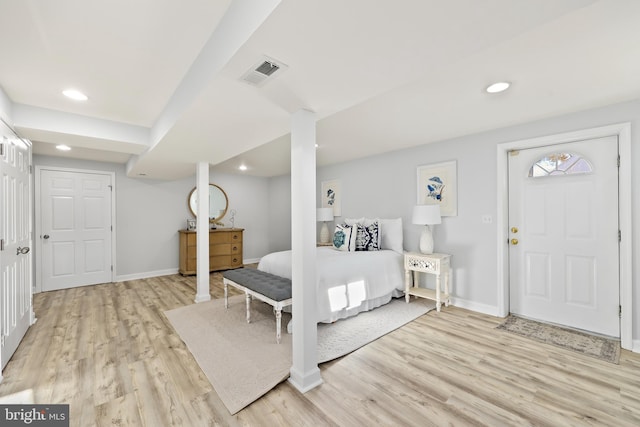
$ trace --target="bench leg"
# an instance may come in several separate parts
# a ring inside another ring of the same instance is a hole
[[[224,303],[225,309],[228,309],[228,285],[225,281],[224,286]]]
[[[282,315],[280,309],[276,309],[278,310],[275,310],[276,322],[276,338],[277,344],[280,344],[281,340],[281,319]]]
[[[250,323],[250,317],[251,319],[250,311],[251,295],[247,293],[246,294],[246,315],[247,323]]]

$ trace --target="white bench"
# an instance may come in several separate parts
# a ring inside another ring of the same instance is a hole
[[[270,305],[274,308],[276,319],[276,342],[279,344],[281,340],[281,325],[282,309],[292,304],[291,284],[291,280],[252,268],[242,268],[223,272],[224,296],[225,308],[228,309],[228,284],[244,292],[246,297],[246,315],[247,323],[251,322],[251,313],[250,308],[251,298],[254,297]]]

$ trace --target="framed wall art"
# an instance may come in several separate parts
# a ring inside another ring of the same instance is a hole
[[[417,169],[417,205],[429,205],[440,204],[441,216],[457,216],[457,165],[455,160],[435,164],[420,166]]]
[[[334,216],[341,216],[341,184],[339,180],[331,180],[327,181],[323,181],[321,184],[321,201],[322,203],[321,207],[333,207],[334,212]]]

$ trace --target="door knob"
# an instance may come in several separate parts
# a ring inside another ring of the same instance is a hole
[[[46,233],[43,237],[44,240],[45,238],[45,240],[50,238],[51,237],[47,234]]]
[[[512,233],[516,233],[518,232],[518,228],[516,227],[512,227],[511,230]]]
[[[511,240],[511,244],[513,245],[517,245],[519,241],[517,241],[519,240],[514,238],[512,239]]]
[[[30,250],[30,248],[28,247],[18,247],[17,250],[17,255],[23,254],[27,254]]]

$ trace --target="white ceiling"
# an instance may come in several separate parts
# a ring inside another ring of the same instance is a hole
[[[609,104],[640,98],[640,0],[400,0],[376,3],[369,0],[189,0],[87,1],[0,0],[0,85],[12,104],[10,121],[20,134],[34,141],[34,153],[126,163],[129,175],[171,180],[195,174],[195,162],[208,161],[219,171],[237,173],[240,163],[247,164],[247,174],[270,176],[289,173],[289,130],[291,113],[303,108],[317,112],[318,165],[324,165]],[[240,81],[241,75],[267,55],[289,66],[259,89]],[[513,82],[510,91],[495,95],[484,93],[485,86],[499,79]],[[85,103],[68,100],[60,92],[67,87],[79,88],[90,97]],[[62,154],[52,146],[63,142],[74,149]]]

